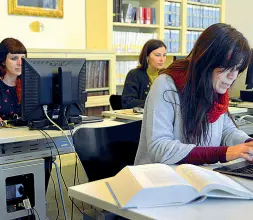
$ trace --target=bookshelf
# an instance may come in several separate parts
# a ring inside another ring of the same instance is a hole
[[[131,3],[133,7],[140,7],[155,8],[155,24],[125,23],[118,22],[113,22],[113,14],[114,10],[113,3],[116,0],[86,0],[86,43],[87,49],[107,49],[115,51],[115,71],[116,69],[116,62],[127,61],[138,61],[140,46],[139,50],[131,50],[131,41],[128,46],[123,46],[123,50],[121,51],[115,48],[114,35],[115,31],[117,32],[153,34],[159,39],[166,41],[166,36],[171,36],[171,33],[178,33],[179,49],[169,52],[166,64],[172,63],[173,56],[186,56],[188,53],[191,45],[193,45],[194,41],[189,42],[187,35],[191,34],[195,37],[202,32],[205,28],[200,27],[189,27],[188,23],[189,21],[189,6],[194,8],[194,11],[197,7],[201,14],[205,9],[214,10],[219,10],[219,22],[225,22],[225,0],[144,0],[122,0],[123,5]],[[170,12],[166,11],[168,8],[168,4],[170,8],[175,6],[179,7],[179,19],[175,25],[168,24],[165,14]],[[119,94],[122,89],[124,84],[122,80],[118,82],[116,72],[112,76],[112,80],[116,81],[114,90]],[[125,48],[130,46],[130,52]],[[126,41],[124,37],[120,41]],[[125,69],[126,73],[130,70]]]

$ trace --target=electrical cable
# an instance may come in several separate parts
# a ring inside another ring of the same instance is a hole
[[[75,153],[75,162],[74,173],[74,177],[73,184],[75,187],[76,183],[76,177],[79,185],[80,183],[78,175],[78,164],[76,155],[76,151]],[[74,203],[73,204],[74,198],[71,203],[71,220],[73,220],[74,215],[74,211],[73,207]],[[64,116],[65,117],[65,121],[68,126],[68,128],[70,132],[70,133],[73,141],[73,133],[68,123],[67,118],[68,117]],[[83,202],[81,203],[82,205],[83,213],[84,211],[84,207]]]
[[[60,211],[59,210],[59,206],[57,198],[56,191],[55,183],[50,171],[49,170],[49,174],[52,180],[54,189],[55,197],[56,204],[57,208],[57,215],[56,220],[58,220],[59,215]],[[44,132],[43,130],[39,130],[43,135],[44,136],[48,146],[49,146],[51,154],[51,159],[53,156],[52,149],[49,143],[47,138],[48,138]]]
[[[75,149],[72,143],[69,138],[65,133],[63,129],[61,128],[51,119],[50,118],[47,113],[47,105],[43,105],[43,110],[45,115],[50,122],[54,125],[62,132],[63,136],[65,136],[67,140],[69,143],[70,147],[71,147],[73,152],[76,153]],[[76,154],[77,158],[78,158],[80,163],[81,163],[81,161],[78,155],[79,154]]]
[[[36,209],[34,208],[30,208],[35,211],[38,218],[40,220],[40,217]]]
[[[253,116],[251,115],[243,115],[245,116],[241,116],[238,120],[238,122],[241,122],[243,119],[248,122],[248,123],[253,124],[251,121],[245,119],[243,118],[249,117],[247,118],[253,118]]]
[[[57,167],[56,168],[56,164],[57,163],[53,162],[55,166],[56,170],[56,172],[58,180],[59,187],[60,191],[60,193],[62,204],[64,211],[64,215],[65,219],[67,219],[67,215],[65,207],[64,198],[62,190],[61,182],[59,181],[61,181],[58,176],[58,175],[57,171],[58,172],[61,174],[61,169],[60,171],[58,171]],[[58,155],[59,157],[60,155],[60,154],[58,150],[58,148],[54,140],[53,139],[46,131],[42,130],[41,131],[45,136],[45,134],[50,138],[54,145],[57,151]],[[60,161],[60,167],[61,165],[61,159]],[[62,179],[63,178],[62,174],[61,177],[62,175]],[[60,160],[60,157],[59,158]],[[51,176],[51,173],[50,174]],[[58,208],[58,205],[57,206]]]
[[[58,220],[60,214],[58,201],[57,198],[56,189],[54,180],[51,174],[50,175],[51,179],[52,179],[54,190],[55,196],[54,194],[55,198],[57,207],[57,215],[56,220]]]
[[[45,104],[43,107],[44,113],[48,120],[59,129],[66,138],[69,143],[71,147],[73,152],[75,153],[76,157],[77,159],[78,157],[79,161],[81,161],[75,150],[75,149],[68,137],[65,133],[55,122],[50,119],[47,113],[47,107]],[[62,178],[62,180],[66,189],[67,193],[68,192],[68,188],[64,178],[62,174],[61,170],[60,168],[60,174]],[[44,132],[48,135],[53,142],[56,149],[58,153],[59,156],[60,154],[58,150],[58,148],[55,142],[49,134],[45,131],[42,132]],[[79,208],[74,202],[73,199],[68,196],[71,201],[72,201],[75,206],[79,211],[82,215],[83,213]],[[59,167],[61,168],[61,166]]]

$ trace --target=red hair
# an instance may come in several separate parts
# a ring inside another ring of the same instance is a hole
[[[22,92],[22,83],[20,78],[19,77],[16,81],[16,89],[18,100],[18,104],[22,103],[21,102]]]
[[[6,68],[4,64],[5,61],[7,56],[9,53],[14,54],[23,54],[27,55],[27,51],[25,47],[19,40],[12,38],[5,38],[0,44],[0,76],[3,80],[5,73],[6,75]],[[21,103],[22,87],[21,80],[19,76],[16,81],[16,90],[19,104]]]

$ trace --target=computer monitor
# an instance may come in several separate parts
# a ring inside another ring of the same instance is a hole
[[[240,93],[240,99],[244,101],[246,101],[253,102],[253,49],[251,49],[252,54],[250,62],[247,69],[247,72],[245,84],[247,85],[246,88],[246,90],[241,90]]]
[[[173,61],[175,61],[179,59],[185,59],[187,57],[185,56],[173,56]]]
[[[65,129],[69,129],[69,123],[76,124],[81,123],[81,119],[80,115],[84,114],[85,102],[87,99],[87,94],[85,90],[86,80],[86,59],[50,58],[51,59],[34,58],[24,58],[22,61],[22,72],[21,76],[22,88],[21,113],[21,120],[28,121],[29,128],[34,129],[46,129],[44,128],[52,129],[51,124],[44,114],[43,106],[47,106],[47,110],[48,116],[62,128]]]

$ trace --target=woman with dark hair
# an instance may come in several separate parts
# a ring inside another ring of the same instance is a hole
[[[122,106],[124,109],[138,107],[144,107],[144,105],[146,98],[151,86],[155,79],[158,75],[159,70],[163,69],[166,58],[166,45],[160,40],[153,39],[148,41],[147,41],[143,47],[139,57],[139,66],[135,69],[130,70],[126,78],[122,95]]]
[[[21,89],[21,82],[20,77],[22,68],[21,63],[22,65],[21,59],[27,56],[27,51],[23,44],[19,40],[12,38],[5,38],[0,44],[0,116],[1,120],[13,118],[14,114],[20,115]]]
[[[139,146],[135,160],[135,164],[160,163],[172,164],[189,163],[198,165],[201,164],[210,164],[218,162],[226,162],[239,158],[243,158],[250,161],[253,161],[253,143],[248,135],[236,127],[228,111],[229,101],[228,90],[240,72],[244,71],[248,64],[251,56],[251,51],[248,42],[242,34],[234,28],[227,24],[218,23],[211,26],[204,31],[200,36],[191,52],[187,58],[175,61],[165,70],[158,77],[154,83],[148,96],[146,102]]]

